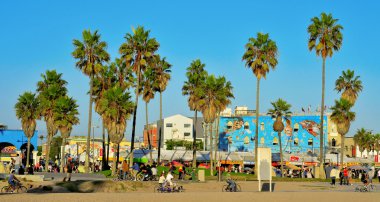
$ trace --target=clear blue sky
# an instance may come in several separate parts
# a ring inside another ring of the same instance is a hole
[[[0,8],[0,75],[0,122],[6,124],[11,128],[20,128],[22,124],[15,118],[14,105],[18,96],[25,91],[34,91],[41,74],[50,69],[57,69],[68,82],[69,95],[78,100],[81,124],[74,128],[72,135],[87,135],[88,79],[74,66],[75,60],[70,56],[73,49],[72,40],[80,37],[83,29],[99,30],[102,35],[102,39],[108,42],[108,50],[113,58],[118,57],[118,49],[126,33],[131,31],[131,27],[142,25],[151,30],[151,35],[157,38],[161,45],[159,53],[166,58],[173,66],[172,78],[163,99],[164,116],[176,114],[192,115],[187,106],[187,99],[181,95],[181,88],[185,79],[185,70],[192,60],[199,58],[205,63],[208,71],[217,75],[224,75],[233,83],[235,98],[230,106],[245,105],[251,109],[255,107],[256,80],[251,71],[245,68],[241,59],[246,41],[258,32],[270,33],[270,37],[277,42],[279,50],[279,63],[276,70],[270,72],[266,80],[261,81],[261,113],[270,108],[270,102],[278,98],[283,98],[293,105],[293,111],[300,111],[301,107],[311,105],[314,110],[320,102],[321,90],[321,59],[307,49],[307,27],[310,23],[310,18],[317,16],[322,12],[332,13],[344,27],[343,33],[344,37],[342,49],[327,60],[326,83],[326,102],[329,107],[339,95],[333,90],[335,81],[344,69],[351,68],[360,76],[365,86],[353,110],[357,113],[356,121],[351,125],[350,136],[358,128],[362,127],[380,132],[379,108],[380,90],[378,82],[380,71],[378,59],[379,55],[380,15],[380,4],[376,1],[326,1],[215,1],[211,2],[199,1],[145,1],[141,3],[137,1],[93,1],[63,1],[59,2],[45,1],[0,1]],[[159,99],[154,99],[150,105],[150,122],[159,118]],[[145,118],[144,105],[140,105],[138,111],[137,134],[141,134]],[[42,134],[46,133],[45,124],[38,121],[38,128]],[[129,122],[126,134],[130,138],[131,130],[131,122]],[[96,115],[93,119],[94,124],[101,124]],[[96,129],[96,135],[100,135],[100,129]]]

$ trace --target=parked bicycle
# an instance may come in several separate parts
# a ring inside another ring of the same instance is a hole
[[[14,193],[12,192],[21,193],[25,193],[27,192],[27,188],[24,186],[19,182],[15,182],[15,188],[13,191],[12,186],[8,185],[7,185],[3,187],[2,186],[1,193]]]

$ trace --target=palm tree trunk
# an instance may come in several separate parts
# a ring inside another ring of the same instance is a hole
[[[321,112],[320,117],[321,121],[320,128],[320,165],[319,169],[320,177],[321,179],[325,179],[324,164],[324,136],[323,132],[324,110],[324,106],[325,88],[325,63],[326,59],[324,58],[323,57],[322,74],[322,91],[321,108]]]
[[[89,173],[89,168],[90,152],[90,145],[91,133],[92,115],[92,97],[93,87],[92,89],[93,81],[93,75],[91,75],[90,80],[90,86],[89,103],[89,111],[88,128],[88,132],[87,141],[85,163],[85,172],[88,173]]]
[[[255,136],[255,170],[257,171],[258,160],[257,158],[258,150],[258,137],[259,113],[259,103],[260,87],[260,78],[257,78],[256,101],[256,119]]]
[[[149,156],[150,160],[149,158],[149,162],[152,166],[152,151],[150,135],[149,128],[148,112],[148,102],[145,102],[146,112],[146,126],[147,136],[148,142]]]
[[[117,144],[117,159],[116,157],[117,161],[116,164],[118,165],[119,164],[119,160],[120,148],[120,144]]]
[[[66,138],[62,138],[61,149],[61,166],[60,171],[61,169],[61,173],[64,173],[64,166],[65,166],[64,164],[65,160],[64,162],[65,153],[64,148],[66,140]]]
[[[103,139],[102,144],[102,170],[104,171],[106,168],[106,157],[105,142],[105,129],[103,119],[102,122],[102,141]]]
[[[161,127],[160,125],[159,130],[158,146],[158,154],[157,163],[160,163],[161,148],[162,132]],[[160,122],[161,122],[163,118],[162,115],[162,92],[160,92]]]
[[[219,112],[217,118],[216,123],[216,129],[214,143],[214,165],[215,165],[214,167],[216,168],[218,163],[216,162],[218,162],[217,157],[217,152],[218,146],[217,148],[218,138],[219,134],[218,136],[219,131],[218,133],[219,123]]]
[[[138,64],[138,74],[136,90],[135,94],[136,94],[134,111],[133,114],[133,118],[132,133],[131,140],[130,157],[130,161],[129,163],[131,168],[133,165],[133,154],[134,146],[135,136],[136,122],[137,110],[138,104],[139,92],[140,78],[141,74],[140,70],[140,66]]]
[[[107,168],[109,168],[109,158],[110,144],[110,137],[108,133],[107,134],[107,159],[106,164],[107,162]]]
[[[46,173],[48,170],[49,161],[50,155],[49,157],[50,153],[50,148],[51,138],[52,138],[50,134],[47,135],[46,150],[46,154],[45,169]]]
[[[112,170],[112,174],[114,177],[116,173],[117,163],[117,151],[116,153],[117,149],[117,144],[113,143],[114,152],[113,159]]]
[[[28,136],[27,150],[27,155],[26,164],[26,168],[30,167],[29,166],[30,152],[30,142],[31,138],[29,137]]]
[[[212,131],[213,127],[212,129],[213,124],[211,123],[209,123],[209,133],[210,147],[209,152],[210,152],[209,156],[210,160],[210,173],[212,177],[213,175],[213,158],[212,154],[213,150],[212,133]]]
[[[346,135],[341,134],[341,154],[340,165],[340,169],[344,168],[343,167],[344,159],[343,160],[344,156],[344,145],[345,141],[344,136]]]
[[[196,168],[196,149],[197,151],[196,144],[196,135],[197,119],[197,110],[195,110],[195,112],[193,113],[195,113],[194,117],[195,117],[193,125],[193,146],[192,144],[193,150],[193,158],[192,167],[195,168]]]
[[[283,170],[284,172],[283,163],[283,158],[282,143],[281,136],[281,132],[278,132],[279,142],[280,151],[280,155],[281,171],[281,176],[284,177],[284,173]]]

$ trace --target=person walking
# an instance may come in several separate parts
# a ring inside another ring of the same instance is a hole
[[[65,168],[66,172],[66,177],[64,177],[63,182],[65,182],[67,180],[69,182],[71,181],[71,177],[73,169],[71,168],[73,168],[73,164],[70,162],[68,162]]]
[[[123,176],[122,174],[124,180],[126,180],[126,176],[128,171],[129,171],[129,165],[125,159],[122,164],[122,172]]]
[[[332,180],[331,185],[335,186],[337,173],[338,172],[336,168],[334,167],[333,167],[330,172],[330,176],[331,180]]]
[[[343,182],[344,185],[348,185],[348,170],[346,166],[343,171],[343,175],[344,179]]]
[[[380,168],[377,172],[377,176],[380,184]]]
[[[340,185],[343,185],[344,176],[343,171],[343,169],[341,169],[339,173]]]

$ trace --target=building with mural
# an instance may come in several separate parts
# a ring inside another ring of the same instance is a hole
[[[5,127],[0,129],[0,162],[10,162],[12,158],[17,156],[18,153],[21,157],[23,163],[26,164],[27,148],[27,140],[28,140],[23,131],[24,130],[18,130],[8,129]],[[37,151],[37,147],[38,131],[36,131],[31,139],[30,151],[30,159],[32,163],[35,162],[33,156],[36,156]]]
[[[283,152],[291,154],[298,154],[313,153],[318,154],[321,142],[320,141],[319,131],[320,115],[309,113],[307,114],[294,115],[288,120],[284,120],[284,124],[285,128],[281,136]],[[253,152],[255,147],[255,131],[256,117],[252,113],[239,115],[235,114],[236,115],[220,117],[219,128],[219,151],[240,152]],[[278,133],[273,130],[273,125],[276,120],[267,115],[259,116],[259,126],[258,143],[259,147],[270,147],[273,153],[279,153],[279,140]],[[328,134],[328,119],[325,115],[323,128],[324,134]],[[323,144],[326,149],[328,146],[328,135],[325,135]]]

